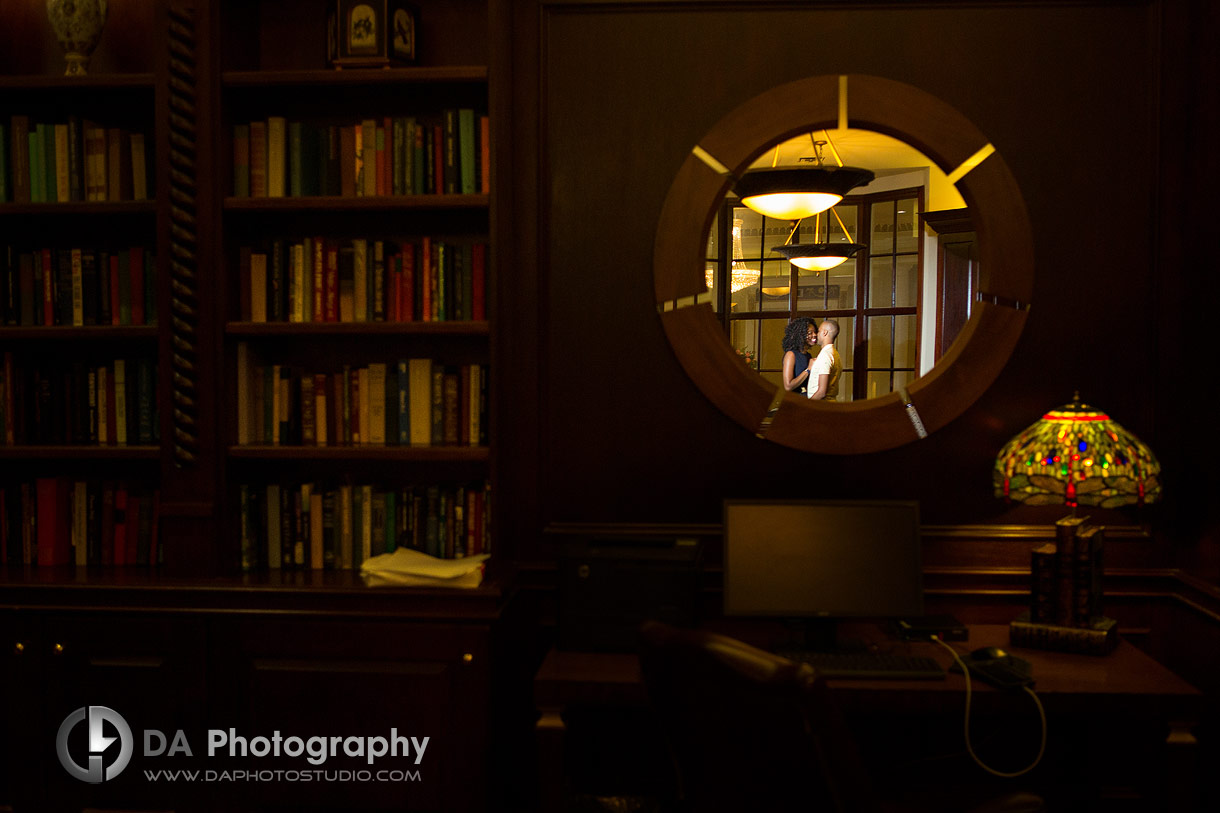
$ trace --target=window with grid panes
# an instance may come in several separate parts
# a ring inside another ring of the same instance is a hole
[[[918,368],[919,310],[922,244],[917,215],[922,208],[923,189],[916,188],[866,195],[853,195],[830,211],[801,221],[795,243],[855,241],[867,247],[836,268],[818,272],[799,268],[771,251],[789,240],[793,223],[766,217],[726,198],[709,233],[705,270],[713,305],[733,347],[748,365],[779,387],[782,381],[782,339],[786,325],[793,318],[833,319],[841,326],[836,345],[843,362],[839,402],[881,396],[911,382]]]

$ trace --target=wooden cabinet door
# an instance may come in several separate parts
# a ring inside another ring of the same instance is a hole
[[[258,620],[227,623],[216,637],[213,675],[217,690],[210,711],[212,728],[226,732],[227,740],[207,761],[213,769],[261,773],[256,781],[232,781],[233,802],[262,810],[360,809],[365,810],[483,810],[489,722],[488,629],[481,626],[333,620]],[[279,733],[280,755],[254,756],[254,737],[274,738]],[[370,752],[383,747],[377,738],[393,744],[395,751],[378,756]],[[303,744],[290,756],[290,737]],[[319,750],[317,738],[327,738],[325,755]]]
[[[37,613],[23,614],[14,629],[22,646],[19,653],[8,650],[12,669],[5,669],[5,709],[13,726],[6,726],[6,746],[14,758],[7,783],[17,810],[139,809],[171,809],[182,788],[173,784],[148,780],[144,770],[162,767],[143,757],[145,729],[167,731],[200,729],[203,705],[202,626],[170,618],[110,613]],[[101,756],[102,782],[94,783],[73,777],[61,762],[56,746],[61,727],[75,715],[81,719],[66,726],[69,760],[87,771],[92,756]],[[117,740],[96,754],[90,751],[88,708],[101,706],[113,711],[102,724],[102,735]],[[113,721],[117,717],[124,722],[131,751],[126,767],[107,777],[123,745],[123,734]]]

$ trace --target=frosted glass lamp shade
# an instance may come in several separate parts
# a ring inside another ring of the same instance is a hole
[[[849,167],[809,166],[805,167],[777,167],[752,170],[744,174],[736,183],[735,190],[744,205],[766,216],[778,219],[797,220],[825,211],[835,205],[853,188],[871,182],[875,176],[871,170]]]

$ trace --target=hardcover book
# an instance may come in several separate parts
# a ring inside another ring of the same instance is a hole
[[[1102,616],[1095,619],[1086,627],[1068,626],[1031,622],[1027,611],[1010,623],[1010,645],[1083,654],[1103,655],[1112,651],[1118,644],[1117,623],[1115,619]]]

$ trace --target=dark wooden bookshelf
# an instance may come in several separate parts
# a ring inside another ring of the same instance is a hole
[[[369,445],[335,446],[279,446],[262,444],[231,445],[228,451],[229,457],[237,459],[284,460],[330,460],[347,462],[364,461],[443,462],[464,462],[481,463],[489,460],[489,449],[484,446],[437,445],[431,446],[373,446]]]
[[[154,325],[106,325],[66,326],[0,326],[0,342],[15,341],[109,341],[114,340],[153,341],[158,338],[158,328]]]
[[[1,629],[27,653],[11,687],[13,695],[39,698],[17,718],[0,707],[0,754],[15,767],[0,774],[0,809],[79,809],[70,786],[43,783],[42,757],[17,748],[28,732],[56,726],[42,695],[50,685],[66,685],[72,708],[88,703],[64,674],[80,675],[80,685],[105,686],[112,676],[140,698],[150,719],[171,719],[185,697],[240,727],[357,727],[351,709],[283,707],[284,697],[353,697],[353,688],[381,684],[392,708],[369,711],[378,727],[387,719],[423,720],[464,761],[460,776],[447,764],[411,786],[409,800],[400,786],[276,788],[273,806],[387,809],[485,810],[493,694],[493,635],[509,611],[514,573],[510,554],[494,532],[498,510],[483,485],[494,480],[495,438],[489,446],[236,446],[236,346],[249,343],[250,357],[332,370],[394,359],[425,356],[436,364],[493,368],[495,331],[489,321],[257,323],[236,321],[240,247],[308,234],[341,240],[364,234],[405,241],[421,238],[485,245],[485,305],[495,312],[493,193],[239,198],[231,196],[233,124],[279,115],[325,124],[395,114],[433,119],[443,110],[468,108],[492,116],[491,46],[493,4],[483,0],[420,0],[419,64],[405,68],[326,69],[326,4],[279,0],[214,0],[187,4],[159,1],[111,7],[105,33],[85,78],[61,77],[62,53],[47,27],[43,5],[5,4],[0,16],[0,95],[9,110],[46,124],[73,115],[144,134],[149,200],[113,202],[0,203],[6,245],[107,250],[140,245],[155,258],[156,326],[0,326],[0,349],[42,360],[155,354],[160,445],[0,445],[9,508],[22,479],[129,480],[157,495],[157,565],[95,566],[13,564],[13,547],[0,563]],[[267,569],[268,556],[242,572],[243,490],[289,480],[375,482],[387,488],[466,487],[490,533],[491,558],[479,588],[369,587],[356,569]],[[118,788],[102,807],[175,810],[184,802],[156,787]],[[262,804],[258,792],[245,787],[216,791],[217,810]],[[199,677],[213,672],[233,678],[212,684]],[[127,670],[132,658],[157,667]],[[294,664],[264,673],[262,663]]]
[[[0,91],[13,89],[25,90],[68,91],[78,89],[95,91],[141,89],[152,91],[155,86],[155,76],[150,73],[113,73],[72,77],[61,75],[14,75],[0,76]]]
[[[398,68],[333,70],[329,69],[253,71],[227,71],[222,74],[222,84],[227,87],[356,86],[374,84],[465,83],[485,83],[488,78],[487,66],[420,66]]]
[[[40,460],[159,460],[161,447],[140,445],[118,446],[84,445],[14,445],[0,447],[0,459],[7,460],[35,459]]]
[[[356,569],[268,569],[229,576],[208,577],[167,573],[162,566],[61,566],[47,567],[0,564],[0,582],[15,600],[29,606],[48,604],[58,607],[109,605],[193,612],[208,608],[228,613],[244,611],[314,613],[325,607],[329,614],[364,616],[374,612],[378,617],[434,618],[440,620],[494,620],[511,576],[511,568],[492,569],[490,563],[481,586],[473,588],[403,587],[367,587]]]
[[[157,211],[157,201],[149,199],[136,201],[92,202],[6,203],[0,204],[0,214],[16,215],[58,216],[63,215],[155,215]]]
[[[441,336],[487,336],[489,332],[489,323],[485,321],[455,321],[369,322],[228,322],[225,328],[226,334],[237,337],[299,336],[392,336],[432,335]]]
[[[427,210],[440,209],[486,209],[490,203],[490,196],[482,194],[436,194],[373,196],[252,197],[225,197],[224,208],[229,211],[252,212],[276,212],[289,211],[314,212],[330,210],[361,211]]]

